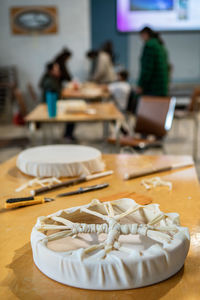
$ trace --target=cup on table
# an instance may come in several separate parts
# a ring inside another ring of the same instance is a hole
[[[57,111],[57,104],[58,94],[55,92],[51,91],[47,91],[46,94],[46,101],[48,110],[48,114],[50,118],[52,118],[56,117]]]

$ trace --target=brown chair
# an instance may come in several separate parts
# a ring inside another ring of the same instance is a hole
[[[180,121],[184,120],[192,120],[194,124],[193,137],[193,157],[195,161],[198,159],[198,141],[199,127],[198,114],[200,110],[200,87],[199,89],[198,87],[194,89],[190,99],[190,102],[188,106],[185,110],[176,109],[175,112],[174,117],[178,122],[176,125],[177,130],[175,131],[178,132],[179,126]]]
[[[35,103],[39,102],[38,101],[38,97],[33,86],[30,82],[28,82],[27,87],[28,92],[31,97],[31,100]]]
[[[129,136],[121,137],[118,142],[116,138],[110,138],[109,141],[111,143],[118,143],[122,146],[129,146],[134,148],[138,150],[143,150],[147,148],[152,147],[162,146],[162,141],[164,137],[171,128],[172,123],[174,114],[176,100],[175,97],[162,97],[142,96],[139,101],[137,113],[136,124],[135,124],[134,136]],[[137,134],[141,134],[139,138],[135,136]]]

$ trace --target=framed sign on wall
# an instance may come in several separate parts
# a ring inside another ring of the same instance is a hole
[[[20,35],[25,34],[31,34],[35,33],[40,34],[53,34],[57,33],[58,29],[57,7],[53,6],[21,6],[17,7],[11,7],[10,10],[10,16],[11,32],[14,34]]]

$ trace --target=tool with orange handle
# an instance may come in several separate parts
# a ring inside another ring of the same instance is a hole
[[[45,203],[46,202],[50,202],[54,200],[53,198],[46,198],[39,196],[41,197],[36,197],[30,196],[30,197],[12,198],[6,200],[5,204],[5,208],[15,208],[19,207],[32,205]]]

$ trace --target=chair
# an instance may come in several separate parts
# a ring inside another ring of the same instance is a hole
[[[182,120],[192,120],[194,124],[193,137],[193,157],[195,161],[197,160],[198,156],[198,132],[199,124],[198,117],[198,113],[200,110],[200,88],[195,88],[191,96],[190,102],[188,106],[185,110],[176,109],[175,111],[174,118],[178,121],[177,126],[178,124]],[[178,129],[179,126],[176,128]]]
[[[14,87],[18,86],[17,85],[17,71],[15,67],[13,66],[0,66],[0,122],[9,123],[12,119],[12,109],[13,93]]]
[[[33,86],[30,82],[28,82],[27,87],[28,92],[31,97],[31,99],[34,103],[38,103],[38,97]]]
[[[122,137],[117,140],[117,138],[109,138],[109,143],[119,143],[120,146],[129,146],[134,148],[137,150],[143,150],[150,147],[155,147],[162,146],[162,142],[164,137],[171,128],[174,114],[176,99],[175,97],[162,97],[142,96],[139,101],[136,121],[135,128],[133,136],[128,136]],[[136,137],[136,134],[140,134],[140,137]]]

